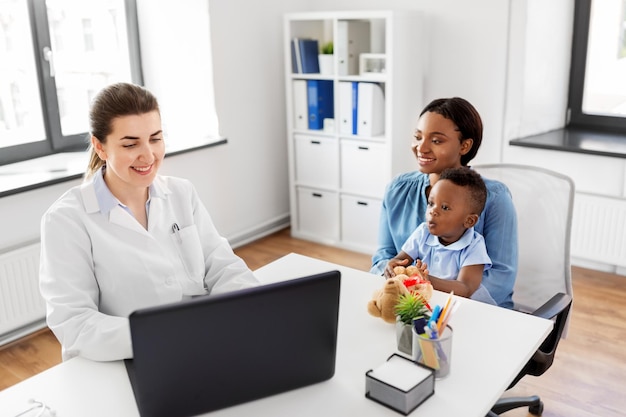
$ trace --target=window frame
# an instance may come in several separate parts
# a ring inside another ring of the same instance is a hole
[[[60,152],[83,151],[88,147],[87,136],[88,132],[65,136],[62,133],[59,108],[55,78],[50,76],[50,68],[42,53],[44,47],[51,48],[51,42],[46,9],[46,0],[27,0],[27,5],[31,27],[31,34],[34,48],[37,79],[39,87],[41,108],[45,130],[45,140],[1,148],[0,155],[0,166],[44,156]],[[131,76],[132,83],[143,85],[143,74],[141,63],[137,9],[136,0],[124,0],[128,38],[128,42]]]
[[[592,0],[575,0],[574,13],[569,91],[568,104],[568,127],[584,129],[588,129],[615,132],[623,132],[626,127],[626,117],[600,115],[584,113],[582,109],[587,55],[589,29],[590,25],[591,10]]]

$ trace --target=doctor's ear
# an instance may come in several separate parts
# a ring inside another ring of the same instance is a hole
[[[107,156],[102,143],[96,136],[92,135],[91,138],[91,144],[93,149],[98,156],[101,160],[106,161]]]

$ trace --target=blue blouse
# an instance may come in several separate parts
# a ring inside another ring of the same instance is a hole
[[[474,229],[484,237],[488,254],[492,261],[492,267],[484,272],[481,286],[470,298],[509,308],[513,307],[512,295],[517,272],[518,256],[517,217],[509,190],[502,182],[483,178],[488,191],[485,207]],[[430,185],[429,176],[419,171],[415,171],[398,175],[387,187],[382,205],[378,237],[379,249],[373,254],[371,273],[382,275],[387,262],[400,252],[403,244],[420,223],[424,222],[427,208],[426,188]]]

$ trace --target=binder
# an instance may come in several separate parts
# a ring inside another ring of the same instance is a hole
[[[352,92],[351,90],[352,98],[352,134],[357,136],[358,132],[358,88],[359,82],[352,82]]]
[[[307,85],[306,80],[293,80],[293,99],[294,129],[303,130],[308,129],[308,113],[307,90]]]
[[[353,101],[353,82],[342,81],[338,83],[339,105],[339,130],[340,134],[348,135],[352,135],[354,122],[353,109],[356,105]]]
[[[309,119],[308,120],[308,128],[312,130],[321,130],[323,127],[323,120],[326,118],[334,118],[334,110],[333,81],[329,80],[306,80],[307,86],[308,110]]]
[[[349,82],[343,81],[338,83],[339,105],[339,128],[340,134],[349,135],[357,135],[357,125],[358,82]]]
[[[359,55],[362,53],[370,52],[370,22],[366,21],[354,21],[338,20],[337,44],[335,46],[335,51],[338,61],[338,75],[355,75],[359,74]]]
[[[360,82],[358,85],[357,119],[358,119],[357,133],[361,136],[375,136],[383,134],[385,130],[384,119],[385,106],[384,105],[384,94],[382,88],[379,84],[368,82]]]
[[[301,68],[301,73],[320,73],[319,66],[318,56],[319,52],[318,41],[314,39],[298,39]]]
[[[291,40],[291,57],[292,69],[292,73],[296,74],[302,72],[301,67],[301,61],[300,57],[299,44],[297,38],[295,38]]]

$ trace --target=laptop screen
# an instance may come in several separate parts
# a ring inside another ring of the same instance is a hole
[[[334,376],[339,308],[340,274],[337,270],[213,296],[204,296],[176,303],[139,310],[131,314],[130,321],[134,359],[125,361],[141,417],[194,415],[257,399],[326,380]]]

